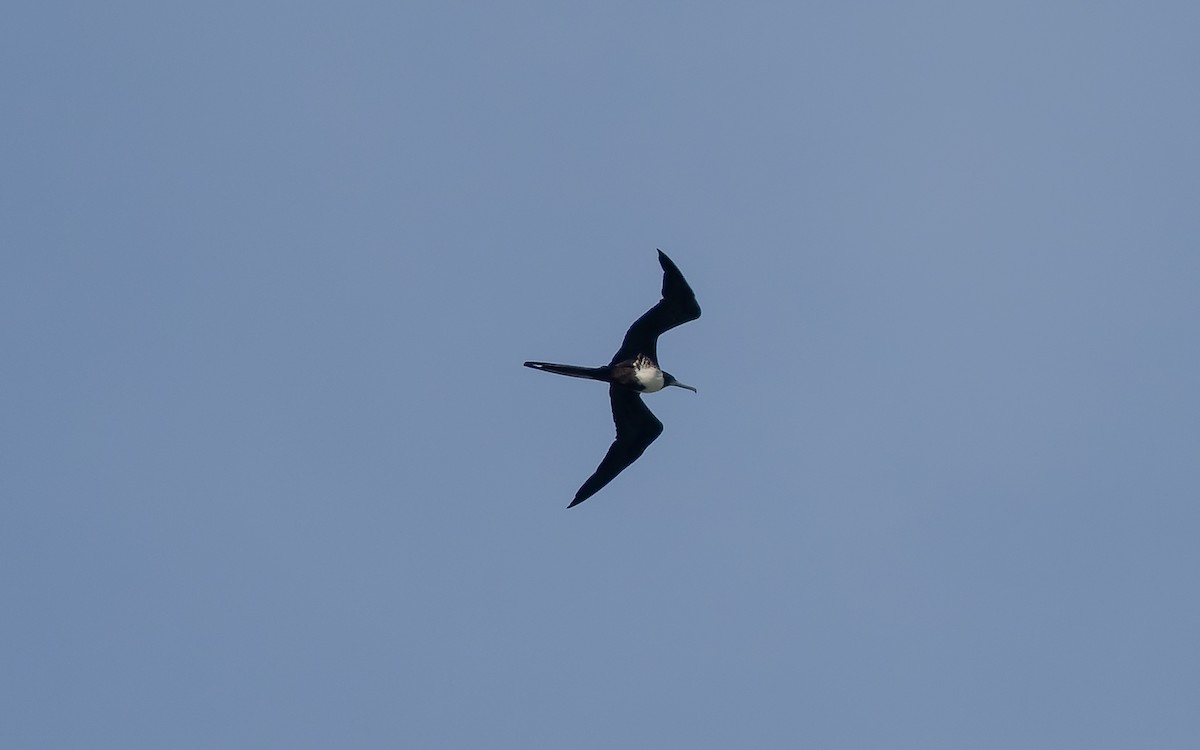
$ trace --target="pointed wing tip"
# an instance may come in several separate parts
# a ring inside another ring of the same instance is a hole
[[[671,277],[675,277],[686,289],[690,295],[691,289],[687,285],[678,267],[660,248],[658,251],[658,259],[664,273],[664,285]]]
[[[574,507],[580,504],[586,500],[586,497],[582,498],[577,497],[566,507],[569,509]]]

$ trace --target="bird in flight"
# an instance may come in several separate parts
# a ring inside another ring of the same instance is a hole
[[[616,432],[616,437],[598,468],[583,484],[568,507],[573,507],[590,498],[642,455],[647,448],[663,432],[663,426],[642,401],[641,394],[657,392],[671,385],[697,392],[694,387],[682,383],[657,365],[657,340],[664,332],[700,317],[701,311],[692,290],[675,264],[659,249],[658,258],[663,270],[662,299],[630,326],[619,349],[609,364],[601,367],[587,367],[530,361],[524,362],[524,366],[561,375],[597,380],[609,383],[609,395]]]

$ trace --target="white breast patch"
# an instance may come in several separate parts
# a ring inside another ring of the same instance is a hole
[[[635,370],[635,376],[639,382],[643,387],[644,392],[652,393],[661,390],[664,386],[664,379],[661,369],[654,367],[647,367]]]

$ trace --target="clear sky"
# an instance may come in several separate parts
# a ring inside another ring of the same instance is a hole
[[[0,745],[6,748],[893,748],[934,749],[1195,748],[1200,734],[1200,395],[1200,5],[1194,2],[482,3],[16,2],[0,31]],[[612,440],[605,386],[522,369],[524,359],[602,365],[661,288],[656,246],[671,254],[697,293],[705,315],[661,339],[663,367],[699,389],[648,396],[667,429],[641,460],[583,506],[565,507]]]

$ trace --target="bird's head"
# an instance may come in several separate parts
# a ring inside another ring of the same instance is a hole
[[[689,390],[695,393],[698,390],[694,387],[680,382],[672,375],[664,371],[663,373],[664,383],[663,387],[674,386]]]

